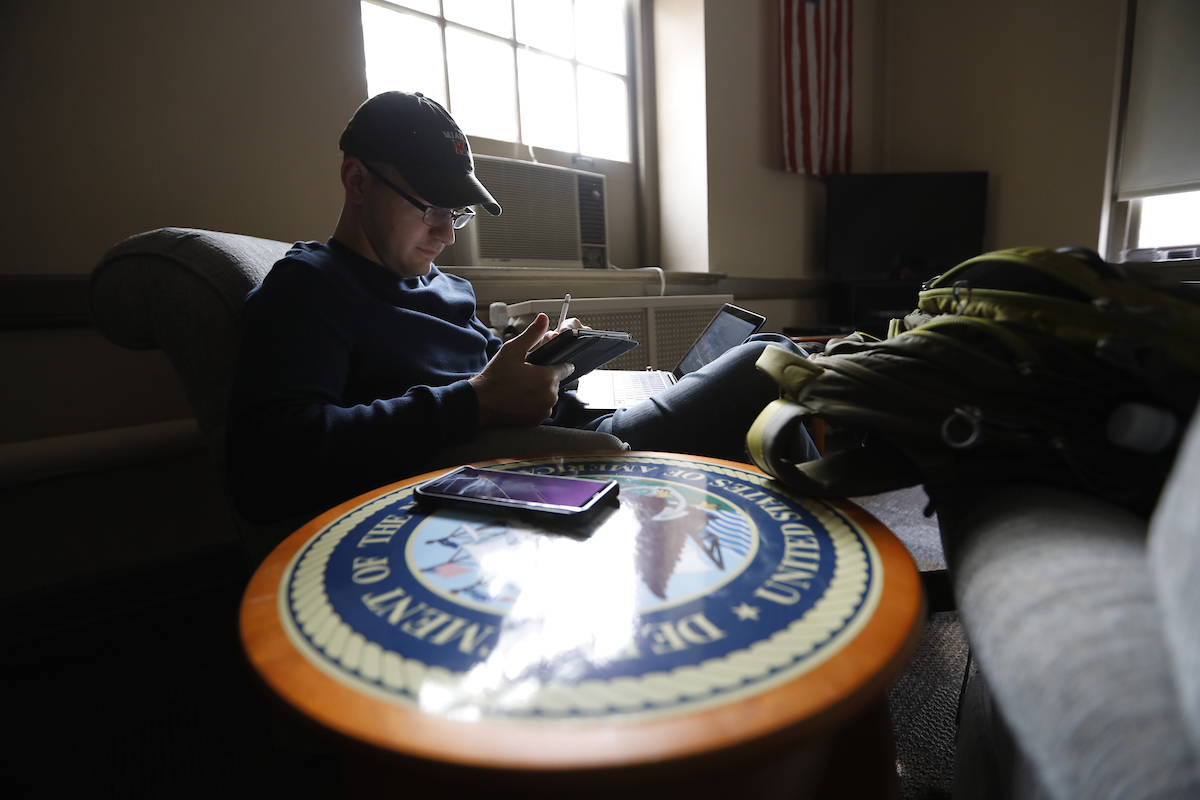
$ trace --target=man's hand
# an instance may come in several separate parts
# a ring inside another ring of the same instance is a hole
[[[549,417],[557,400],[560,382],[574,371],[574,365],[568,363],[544,366],[528,364],[525,359],[529,351],[548,335],[549,319],[545,314],[539,314],[526,330],[503,345],[482,372],[470,379],[478,397],[480,426],[511,425],[537,425]]]
[[[580,320],[576,318],[569,318],[564,321],[553,331],[548,331],[542,335],[539,341],[530,349],[535,349],[547,343],[561,333],[570,330],[590,330],[590,327],[582,324]]]

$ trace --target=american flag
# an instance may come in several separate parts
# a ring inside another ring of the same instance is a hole
[[[787,171],[820,176],[850,171],[852,44],[852,0],[780,0],[781,26],[781,87],[782,93],[784,166]]]

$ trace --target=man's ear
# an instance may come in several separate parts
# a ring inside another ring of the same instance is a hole
[[[365,191],[364,186],[368,172],[360,159],[348,155],[343,160],[340,174],[342,183],[345,190],[347,200],[359,205],[363,204]]]

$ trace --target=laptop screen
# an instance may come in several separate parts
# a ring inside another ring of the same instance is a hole
[[[673,371],[674,375],[677,379],[704,366],[734,347],[742,343],[751,335],[757,332],[765,322],[765,317],[726,303],[696,340]]]

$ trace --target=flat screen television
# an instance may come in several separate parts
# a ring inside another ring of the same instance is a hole
[[[925,279],[943,273],[951,267],[982,252],[988,172],[931,172],[927,173],[879,173],[830,175],[827,180],[827,273],[834,275],[881,273],[892,279],[909,278]]]

